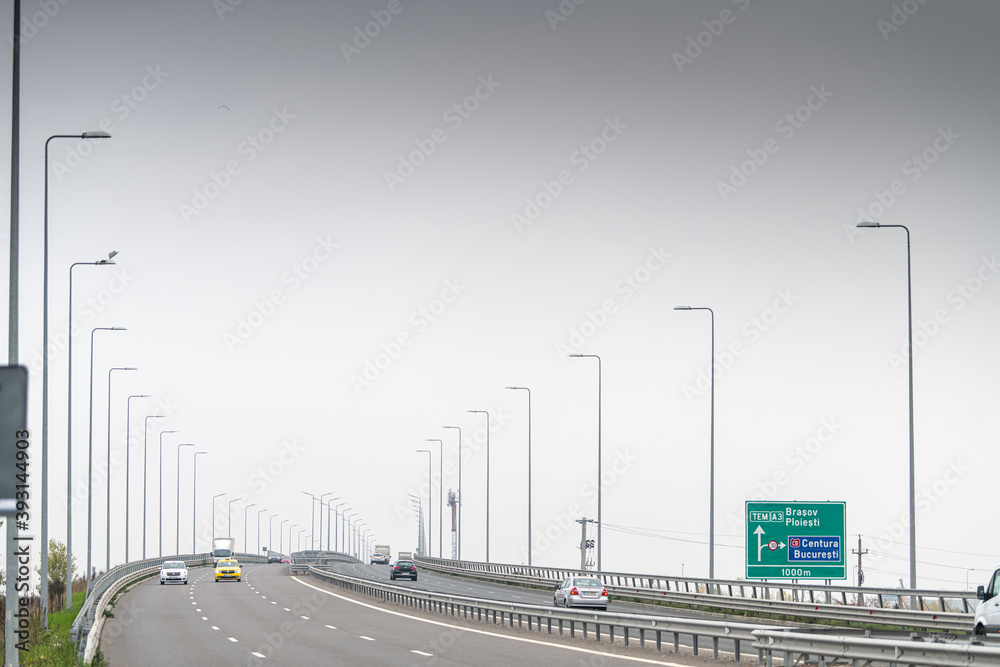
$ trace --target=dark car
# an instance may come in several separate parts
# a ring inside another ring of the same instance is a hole
[[[270,554],[267,560],[268,564],[275,563],[281,563],[282,559],[282,554]]]
[[[404,578],[410,578],[414,581],[416,581],[418,576],[416,566],[412,561],[404,560],[400,560],[394,564],[390,573],[390,578],[394,580],[401,577]]]

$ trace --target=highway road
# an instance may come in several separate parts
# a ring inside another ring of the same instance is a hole
[[[351,665],[432,665],[436,666],[583,665],[640,664],[685,665],[704,664],[704,659],[590,642],[553,635],[530,633],[426,613],[345,593],[308,577],[291,576],[286,565],[258,565],[245,568],[243,582],[214,582],[210,568],[192,569],[189,584],[160,586],[156,579],[147,580],[121,595],[102,634],[101,650],[110,667],[138,665]],[[465,582],[449,577],[421,575],[420,582],[397,582],[403,585],[465,586]],[[344,565],[343,569],[387,580],[386,566]],[[524,600],[545,599],[546,592],[524,590]]]

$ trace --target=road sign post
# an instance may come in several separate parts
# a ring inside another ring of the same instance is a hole
[[[846,533],[846,504],[842,502],[760,502],[746,501],[746,578],[754,579],[846,579],[845,537]]]

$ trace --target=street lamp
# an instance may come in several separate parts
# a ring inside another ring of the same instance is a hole
[[[111,378],[113,371],[128,371],[137,370],[136,368],[128,367],[109,368],[108,378],[108,424],[107,457],[106,488],[106,571],[110,571],[110,530],[111,501],[110,494],[111,486],[110,482],[111,472]]]
[[[711,333],[710,380],[710,476],[709,521],[709,578],[714,579],[714,386],[715,370],[714,347],[714,312],[711,308],[705,307],[677,306],[673,310],[705,310],[710,313],[711,321]]]
[[[598,362],[598,443],[597,488],[597,534],[596,561],[597,571],[602,571],[602,515],[602,447],[601,443],[602,431],[601,423],[602,415],[601,403],[602,397],[601,379],[602,375],[602,363],[600,357],[594,354],[578,354],[569,354],[568,357],[581,358],[595,358]]]
[[[273,519],[280,515],[277,513],[273,513],[269,518],[269,533],[268,550],[273,552]],[[280,547],[278,552],[280,556]]]
[[[215,499],[227,494],[225,492],[214,495],[212,499],[212,515],[211,519],[212,527],[212,531],[213,547],[214,549],[215,531],[215,520],[216,516],[215,507]]]
[[[303,491],[306,495],[308,495],[312,498],[312,502],[310,503],[311,507],[311,513],[310,530],[312,530],[315,524],[315,501],[317,500],[316,496],[310,493]]]
[[[463,499],[462,490],[462,435],[461,428],[456,426],[444,426],[441,428],[454,429],[458,431],[458,451],[459,455],[458,476],[457,523],[457,554],[458,560],[461,560],[461,539],[462,535],[461,524],[461,520],[462,516],[461,507]]]
[[[126,448],[126,464],[125,507],[125,563],[129,562],[129,512],[130,490],[130,453],[131,443],[130,420],[130,401],[134,398],[140,398],[151,397],[148,395],[130,395],[127,400]]]
[[[915,498],[914,420],[914,408],[913,395],[914,391],[913,374],[912,294],[910,248],[910,234],[908,228],[903,225],[888,225],[867,221],[858,222],[856,227],[865,228],[899,228],[904,230],[906,234],[907,252],[907,291],[908,313],[908,355],[909,389],[909,527],[910,588],[915,590],[917,586],[916,575],[916,534],[915,517],[916,513]]]
[[[417,453],[428,453],[428,525],[427,531],[428,533],[428,551],[427,555],[429,558],[431,554],[432,534],[432,510],[431,506],[432,502],[431,498],[432,488],[432,475],[431,471],[432,461],[432,454],[431,450],[422,449],[414,451]]]
[[[193,499],[192,504],[192,554],[197,553],[196,544],[196,522],[197,478],[197,456],[207,454],[210,452],[204,451],[194,452],[193,459],[193,485],[192,495]]]
[[[176,487],[176,509],[175,513],[176,523],[175,533],[176,533],[175,555],[180,555],[179,542],[179,527],[180,505],[180,447],[195,446],[194,443],[177,444],[177,464]]]
[[[163,499],[163,484],[162,480],[163,466],[162,452],[163,440],[163,435],[169,433],[176,433],[179,431],[173,430],[160,431],[159,438],[159,445],[158,468],[159,477],[158,488],[159,494],[158,513],[159,517],[158,528],[158,556],[163,557],[162,545],[163,531],[162,525]]]
[[[240,496],[229,501],[227,507],[227,532],[229,533],[228,537],[232,538],[231,519],[231,505],[235,502],[243,500]],[[235,539],[234,542],[235,545]]]
[[[468,410],[469,413],[480,413],[486,416],[486,486],[486,556],[485,561],[489,564],[489,539],[490,501],[490,454],[489,433],[490,419],[488,411],[478,410]]]
[[[261,513],[268,510],[266,508],[260,508],[257,513],[256,525],[257,539],[257,548],[256,553],[261,553],[260,544],[260,523]]]
[[[334,514],[335,514],[333,526],[334,546],[334,552],[338,551],[338,544],[337,539],[338,525],[340,522],[340,517],[339,508],[347,503],[345,502],[347,501],[339,503],[334,506]],[[329,540],[329,534],[328,536],[328,542]],[[332,499],[331,502],[332,505]]]
[[[343,553],[350,555],[351,551],[350,538],[350,530],[352,521],[358,515],[351,507],[349,510],[345,510],[342,514],[342,519],[345,525],[342,526],[343,548]],[[349,519],[348,511],[354,512],[353,514]]]
[[[87,487],[88,491],[87,568],[87,595],[91,590],[92,552],[93,523],[92,512],[93,488],[93,377],[94,355],[94,341],[96,332],[100,330],[112,331],[125,329],[118,327],[96,327],[92,329],[91,340],[90,383],[90,413],[88,467]],[[67,585],[67,595],[71,597],[72,586],[70,581]],[[67,499],[67,503],[72,503],[72,497]]]
[[[529,388],[513,386],[507,386],[506,389],[513,390],[523,390],[527,392],[528,402],[528,445],[527,456],[528,460],[527,495],[527,533],[528,537],[527,546],[528,566],[530,567],[532,563],[532,525],[531,520],[532,516],[531,507],[532,496],[531,473],[531,393]]]
[[[283,543],[283,527],[285,523],[290,521],[290,519],[283,519],[279,524],[279,553],[284,556]]]
[[[50,140],[58,138],[70,138],[91,139],[110,138],[110,134],[100,131],[88,131],[78,135],[52,135],[46,141],[44,147],[44,208],[43,231],[43,305],[42,378],[42,438],[41,461],[41,540],[40,591],[41,621],[44,629],[48,629],[48,439],[48,282],[49,274],[48,241],[48,148]],[[71,596],[72,576],[71,571],[67,579],[67,609],[72,606]],[[70,508],[72,504],[72,485],[70,471],[68,468],[68,483],[67,504]],[[67,545],[67,567],[70,571],[72,561],[68,540]],[[71,513],[67,520],[67,532],[71,534]],[[70,341],[72,337],[72,327],[69,331]],[[71,431],[71,424],[67,423],[67,428]]]
[[[247,510],[252,507],[256,505],[256,503],[250,503],[244,507],[244,544],[245,552],[249,553],[247,542],[247,524],[248,514]]]
[[[165,418],[165,415],[149,415],[145,417],[144,424],[143,468],[143,516],[142,559],[146,560],[146,544],[147,540],[146,533],[146,525],[147,513],[146,509],[147,489],[147,465],[148,453],[147,449],[148,445],[148,420],[152,418]]]
[[[73,504],[72,475],[72,329],[72,275],[74,267],[82,265],[111,265],[116,264],[111,260],[118,252],[113,250],[105,260],[99,260],[95,262],[80,262],[71,264],[69,271],[69,309],[68,330],[70,334],[68,340],[68,375],[67,406],[68,410],[67,425],[67,574],[67,590],[71,592],[72,588],[72,508]],[[41,580],[47,589],[47,540],[45,535],[42,549]],[[72,606],[72,594],[66,593],[64,608],[69,610]],[[46,502],[47,495],[43,490],[43,502]],[[47,599],[47,590],[42,597]],[[43,475],[46,466],[43,461]],[[46,515],[43,509],[43,522]],[[89,582],[89,571],[86,576]]]
[[[336,492],[328,492],[323,494],[319,498],[320,506],[319,529],[319,534],[318,545],[321,551],[323,547],[322,538],[322,517],[324,502],[324,498],[329,495],[331,495]],[[330,522],[329,517],[329,507],[327,503],[328,523],[328,534],[329,532],[329,526]],[[329,534],[328,536],[328,549],[329,551]],[[338,499],[337,496],[330,501]]]
[[[443,443],[441,439],[425,439],[425,441],[436,441],[439,445],[439,481],[438,485],[439,489],[439,557],[443,559],[443,525],[442,521],[444,512],[443,495]]]

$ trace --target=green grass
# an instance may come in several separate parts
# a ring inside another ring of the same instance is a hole
[[[36,613],[32,614],[29,630],[29,650],[20,652],[19,663],[25,667],[63,667],[80,665],[75,647],[70,638],[71,627],[85,600],[85,590],[73,594],[73,604],[71,609],[60,609],[49,614],[49,630],[42,629],[40,616]],[[102,667],[105,663],[99,651],[92,664],[95,667]]]

